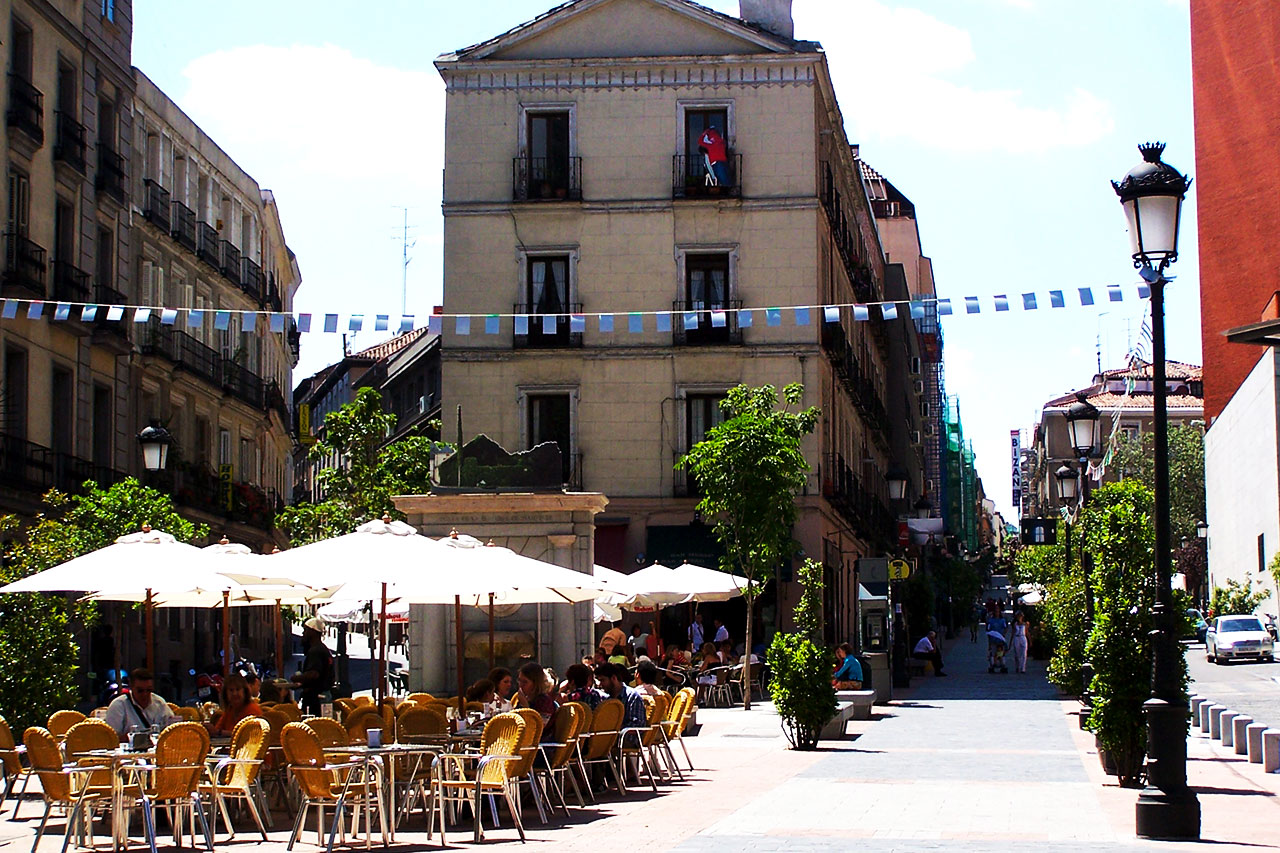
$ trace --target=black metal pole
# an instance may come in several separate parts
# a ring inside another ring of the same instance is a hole
[[[1094,602],[1091,583],[1092,561],[1085,544],[1085,530],[1082,524],[1080,530],[1081,539],[1080,558],[1084,589],[1086,622],[1090,632],[1094,622]],[[1082,513],[1087,504],[1089,493],[1087,461],[1087,457],[1081,459],[1081,482],[1080,491],[1081,497],[1080,506]],[[1091,666],[1086,660],[1085,665],[1091,670]]]
[[[1194,792],[1187,787],[1187,747],[1188,701],[1181,682],[1182,651],[1176,634],[1171,583],[1170,523],[1163,285],[1163,264],[1151,284],[1153,375],[1155,418],[1155,559],[1157,599],[1154,612],[1152,696],[1144,704],[1148,730],[1147,785],[1136,802],[1136,833],[1139,837],[1193,839],[1200,837],[1200,805]]]

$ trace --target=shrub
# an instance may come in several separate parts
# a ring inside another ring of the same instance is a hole
[[[819,646],[806,636],[798,633],[777,633],[767,651],[767,660],[770,670],[770,692],[776,709],[782,719],[783,731],[794,748],[803,750],[814,749],[821,729],[834,714],[836,707],[835,690],[830,681],[834,668],[834,656],[831,651]]]
[[[1215,616],[1238,614],[1253,614],[1260,604],[1269,597],[1270,593],[1265,588],[1254,591],[1251,580],[1246,579],[1243,585],[1232,579],[1227,579],[1225,588],[1214,587],[1209,611]]]

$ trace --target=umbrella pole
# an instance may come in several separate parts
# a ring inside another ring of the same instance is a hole
[[[154,673],[153,606],[152,590],[147,587],[144,612],[145,618],[145,626],[146,660],[147,668]]]
[[[463,666],[464,662],[464,640],[462,614],[462,606],[460,596],[455,596],[454,608],[456,644],[457,688],[457,703],[459,720],[465,716],[465,686]]]
[[[488,657],[490,671],[495,667],[495,649],[494,616],[493,608],[494,602],[494,594],[489,592],[488,599],[489,604],[488,615]]]
[[[273,621],[275,636],[275,652],[276,676],[281,677],[283,670],[283,631],[281,609],[281,603],[278,598],[275,603],[275,608],[273,612]]]
[[[381,586],[381,612],[379,628],[379,642],[380,646],[378,666],[378,676],[377,695],[379,703],[385,697],[386,687],[386,678],[387,658],[386,654],[387,634],[386,628],[387,608],[387,585],[384,581]]]
[[[230,671],[230,651],[231,647],[230,636],[229,591],[223,589],[223,628],[222,633],[223,637],[222,673],[224,678],[227,677]]]

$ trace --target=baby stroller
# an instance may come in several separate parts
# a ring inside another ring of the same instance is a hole
[[[988,631],[988,673],[1000,672],[1007,675],[1008,671],[1004,658],[1007,648],[1007,641],[1002,633],[995,631]]]

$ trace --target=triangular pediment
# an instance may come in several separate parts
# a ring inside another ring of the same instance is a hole
[[[461,60],[533,60],[685,56],[721,56],[795,52],[795,43],[685,0],[577,0],[554,9],[540,17],[491,40],[443,58]]]

